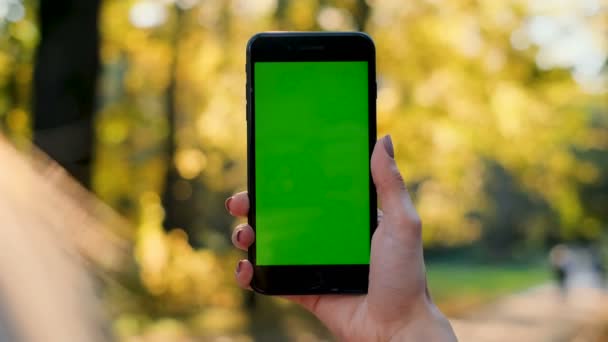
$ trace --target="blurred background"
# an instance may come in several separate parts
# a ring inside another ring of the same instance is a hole
[[[44,256],[29,270],[24,260],[54,244],[75,246],[75,253],[56,252],[87,277],[87,289],[76,293],[95,302],[101,338],[123,341],[304,341],[333,340],[330,334],[304,311],[281,300],[251,295],[238,289],[232,279],[235,262],[244,255],[232,249],[229,236],[236,222],[225,212],[223,202],[231,193],[246,189],[245,44],[251,35],[266,30],[363,30],[376,41],[378,72],[378,134],[393,134],[397,157],[423,220],[428,274],[433,298],[451,318],[462,340],[608,341],[608,303],[603,289],[608,263],[608,0],[416,0],[412,1],[382,0],[0,0],[0,198],[0,230],[21,236],[20,254],[0,253],[0,336],[20,335],[15,321],[29,319],[16,313],[54,278],[63,279],[59,269],[48,268]],[[23,293],[9,271],[20,263],[24,279],[33,279],[23,299],[5,293]],[[51,243],[33,238],[50,227],[59,227]],[[55,292],[48,297],[76,296],[59,283]],[[71,176],[64,175],[46,155],[61,165]],[[48,329],[64,329],[59,320]],[[94,194],[82,190],[71,178]]]

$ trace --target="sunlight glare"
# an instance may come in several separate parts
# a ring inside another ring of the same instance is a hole
[[[259,0],[255,1],[247,0],[233,0],[232,5],[234,12],[240,15],[244,16],[255,17],[262,17],[271,13],[275,11],[277,7],[277,0]]]
[[[353,27],[352,19],[349,13],[341,9],[333,7],[324,7],[319,11],[318,18],[318,22],[322,29],[329,31],[335,31],[352,29]]]
[[[181,176],[187,179],[192,179],[199,175],[202,170],[206,167],[207,163],[207,159],[205,155],[199,150],[194,148],[189,148],[178,151],[175,159],[175,163],[178,170]]]
[[[25,9],[21,1],[17,0],[0,0],[0,21],[5,20],[12,22],[16,22],[22,19],[25,15]]]
[[[167,11],[164,5],[157,1],[146,0],[144,1],[139,1],[133,5],[129,13],[129,19],[132,24],[133,25],[138,28],[151,28],[162,25],[167,20]]]

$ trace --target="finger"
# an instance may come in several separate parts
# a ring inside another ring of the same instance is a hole
[[[241,288],[246,289],[251,289],[250,285],[253,275],[253,266],[249,260],[243,259],[238,262],[235,272],[235,277],[238,284]]]
[[[371,170],[374,183],[376,187],[383,211],[383,218],[388,219],[393,223],[390,227],[398,230],[400,235],[406,234],[415,239],[419,237],[420,231],[420,221],[412,202],[400,172],[395,162],[393,146],[391,138],[387,135],[376,143],[371,160]]]
[[[238,248],[245,251],[253,244],[255,238],[255,234],[252,228],[247,224],[239,224],[234,230],[232,234],[232,243]]]
[[[231,215],[236,216],[247,217],[249,210],[249,199],[248,194],[245,190],[244,192],[240,192],[227,199],[225,202],[225,206],[227,210]]]
[[[382,220],[383,214],[382,210],[378,209],[377,210],[377,223],[380,224]]]

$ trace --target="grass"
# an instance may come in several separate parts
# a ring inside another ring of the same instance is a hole
[[[541,264],[519,265],[485,265],[454,262],[435,262],[427,264],[427,272],[430,290],[434,300],[445,313],[452,316],[463,314],[475,307],[507,294],[516,292],[550,280],[550,274],[547,266]]]

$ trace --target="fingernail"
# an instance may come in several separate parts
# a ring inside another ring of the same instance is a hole
[[[238,262],[236,268],[235,272],[237,275],[240,271],[241,267],[243,261],[242,260]]]
[[[240,242],[240,236],[242,231],[243,230],[239,229],[236,234],[236,241],[239,242]]]
[[[394,149],[391,137],[390,135],[386,135],[382,140],[383,140],[383,144],[388,155],[392,158],[394,158]]]
[[[230,198],[226,199],[225,203],[225,207],[228,212],[231,213],[230,209],[229,208],[230,202],[232,201],[233,197],[228,197]]]

